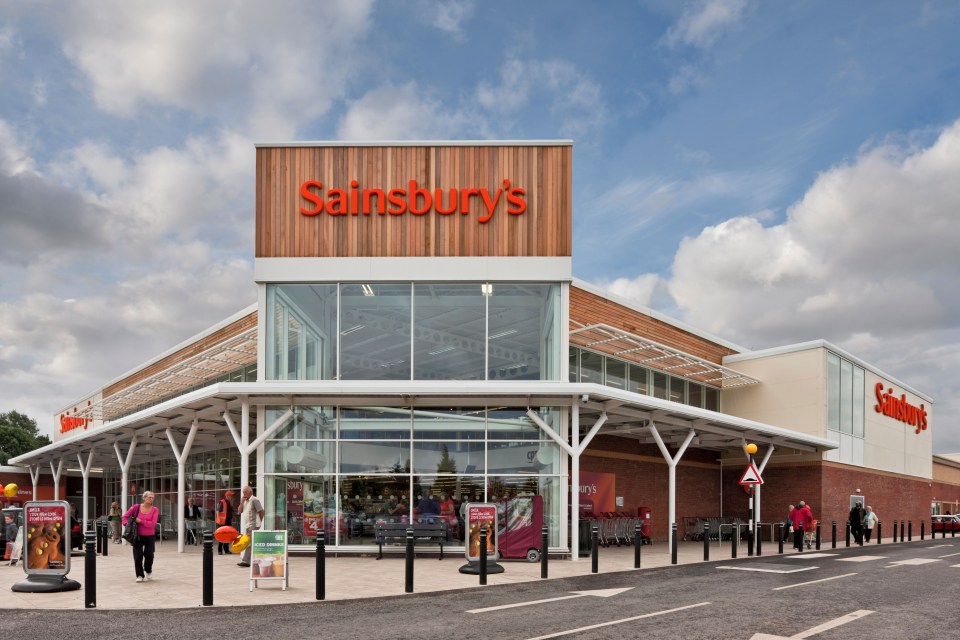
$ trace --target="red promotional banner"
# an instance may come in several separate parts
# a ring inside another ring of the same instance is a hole
[[[616,494],[616,475],[611,473],[580,471],[580,498],[581,512],[592,513],[614,512],[616,508],[615,498]]]
[[[497,538],[496,534],[497,508],[495,504],[469,503],[466,510],[467,520],[468,543],[465,549],[467,561],[478,561],[480,557],[480,527],[487,527],[487,556],[495,559],[497,555]]]

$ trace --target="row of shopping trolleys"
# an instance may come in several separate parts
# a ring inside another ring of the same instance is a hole
[[[650,544],[650,519],[640,517],[624,512],[601,512],[603,513],[586,514],[582,521],[589,522],[591,527],[597,526],[598,532],[598,540],[600,545],[606,547],[613,545],[620,546],[624,545],[628,546],[633,545],[637,534],[637,527],[639,526],[640,544]]]

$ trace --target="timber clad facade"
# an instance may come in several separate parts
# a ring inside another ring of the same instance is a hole
[[[551,145],[477,146],[262,146],[257,148],[256,229],[256,257],[485,257],[490,256],[571,257],[572,147],[568,144]],[[354,179],[360,189],[408,189],[412,180],[432,194],[440,188],[446,209],[451,189],[487,189],[492,197],[504,190],[488,223],[477,220],[488,212],[479,196],[472,196],[470,213],[438,214],[434,209],[420,216],[407,212],[401,215],[378,214],[375,209],[368,215],[301,215],[301,208],[312,208],[314,204],[301,196],[301,184],[317,180],[326,189],[350,190]],[[504,181],[525,191],[526,211],[519,215],[510,215]]]

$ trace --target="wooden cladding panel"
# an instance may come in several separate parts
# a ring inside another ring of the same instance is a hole
[[[582,326],[597,324],[605,324],[695,356],[716,364],[722,364],[723,356],[738,353],[736,351],[693,334],[637,311],[628,308],[579,288],[570,287],[570,326],[572,330]],[[598,345],[594,350],[610,353],[602,345]],[[577,336],[571,336],[572,344]]]
[[[256,257],[298,257],[571,256],[572,152],[571,146],[456,146],[312,147],[265,147],[257,148]],[[441,188],[443,207],[450,206],[450,189],[486,188],[494,198],[498,189],[505,188],[489,222],[479,223],[479,217],[488,211],[479,197],[471,197],[469,214],[440,215],[432,209],[423,215],[360,214],[336,216],[321,212],[315,216],[301,215],[300,208],[314,209],[314,203],[300,197],[300,185],[307,180],[321,181],[324,200],[329,198],[328,188],[349,190],[352,179],[358,181],[358,189],[408,189],[411,179],[432,193]],[[527,210],[521,215],[509,215],[505,179],[525,191]]]
[[[257,327],[257,311],[252,313],[160,360],[105,388],[102,394],[104,399],[136,384],[207,350],[219,344],[224,341]],[[241,366],[257,362],[255,353],[250,359]],[[219,376],[211,373],[211,379]]]

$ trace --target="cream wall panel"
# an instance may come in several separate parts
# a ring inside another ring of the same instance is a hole
[[[872,468],[928,478],[932,478],[932,431],[935,425],[931,403],[905,390],[901,387],[868,371],[865,380],[866,389],[864,410],[866,447],[864,453],[864,464]],[[917,434],[917,427],[878,412],[874,409],[878,403],[874,387],[879,382],[883,384],[884,391],[892,387],[894,396],[900,398],[902,394],[906,394],[907,402],[916,407],[923,406],[927,413],[928,426],[926,430],[921,430]]]
[[[732,369],[760,380],[761,384],[723,392],[722,404],[724,413],[798,431],[803,433],[826,438],[825,380],[824,349],[811,349],[736,362],[725,365]]]

